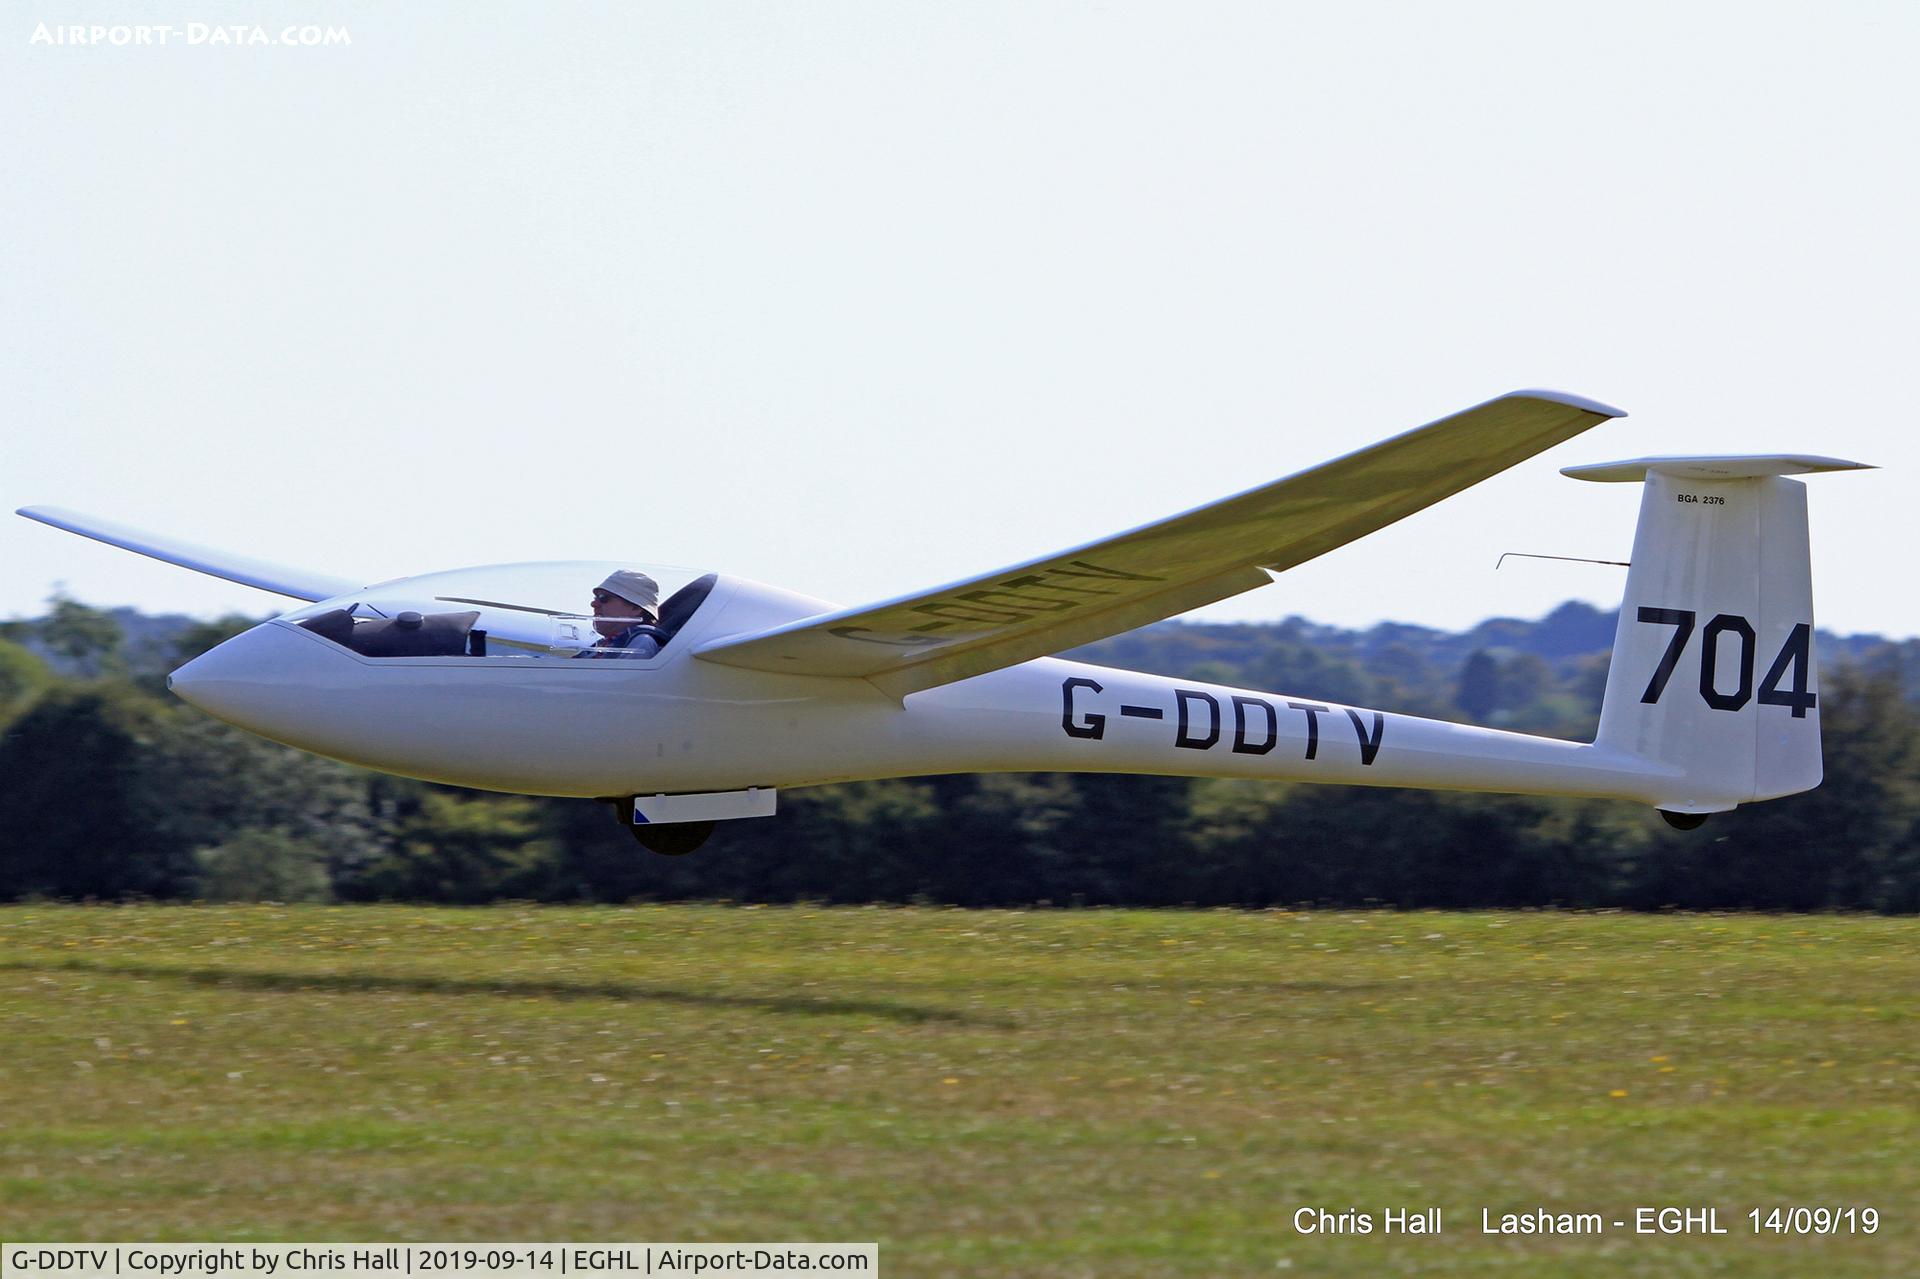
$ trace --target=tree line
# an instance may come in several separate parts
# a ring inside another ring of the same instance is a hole
[[[779,818],[722,825],[709,845],[688,857],[660,857],[638,846],[599,803],[483,794],[389,777],[293,751],[220,724],[164,693],[164,673],[252,622],[154,618],[56,599],[45,617],[0,624],[0,898],[447,902],[704,900],[1089,905],[1726,908],[1911,912],[1920,909],[1920,643],[1822,635],[1820,700],[1828,779],[1818,791],[1716,817],[1696,832],[1673,832],[1649,812],[1617,803],[1248,782],[1097,775],[972,775],[869,782],[782,793]],[[1390,624],[1356,632],[1301,621],[1232,625],[1161,624],[1076,651],[1085,660],[1565,737],[1590,737],[1604,684],[1613,615],[1573,603],[1534,623],[1500,619],[1458,634]]]

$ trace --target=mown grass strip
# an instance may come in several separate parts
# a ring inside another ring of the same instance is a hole
[[[881,1239],[888,1275],[1305,1273],[1870,1274],[1917,1272],[1920,920],[1813,917],[740,908],[440,908],[21,907],[0,910],[0,1237],[43,1238],[426,1239]],[[1479,1210],[1593,1210],[1620,1217],[1641,1204],[1715,1205],[1737,1233],[1724,1238],[1502,1238],[1479,1234]],[[1745,1234],[1746,1207],[1877,1204],[1884,1226],[1873,1238],[1773,1239]],[[1301,1237],[1290,1222],[1298,1208],[1443,1207],[1442,1237]]]

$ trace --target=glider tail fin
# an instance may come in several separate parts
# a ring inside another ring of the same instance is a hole
[[[1785,475],[1861,468],[1859,463],[1808,456],[1651,458],[1566,469],[1568,476],[1592,480],[1644,481],[1642,501],[1602,708],[1597,744],[1644,759],[1664,775],[1652,786],[1655,806],[1679,817],[1728,810],[1743,802],[1791,795],[1818,786],[1822,773],[1805,485]]]

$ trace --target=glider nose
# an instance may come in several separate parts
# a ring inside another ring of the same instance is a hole
[[[243,729],[296,746],[305,745],[309,734],[326,729],[327,709],[339,694],[340,667],[353,665],[344,655],[329,652],[329,644],[294,628],[276,621],[260,624],[220,644],[174,671],[167,680],[170,690],[196,708]]]
[[[229,639],[174,671],[167,679],[167,688],[191,705],[218,718],[245,727],[270,690],[271,672],[265,668],[263,649],[270,647],[260,633],[268,627],[261,625]]]

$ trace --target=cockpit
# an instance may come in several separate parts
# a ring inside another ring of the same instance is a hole
[[[504,658],[522,660],[604,659],[629,663],[654,662],[677,650],[674,643],[713,593],[719,577],[671,567],[618,562],[573,561],[510,565],[456,570],[399,579],[288,612],[280,618],[366,658]],[[640,602],[622,607],[601,588],[609,582]]]

